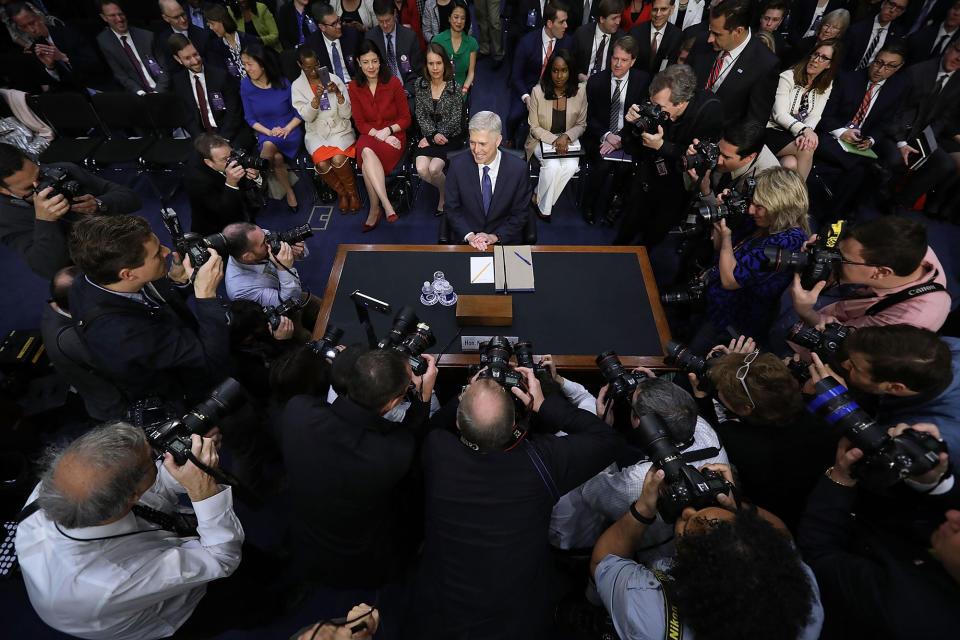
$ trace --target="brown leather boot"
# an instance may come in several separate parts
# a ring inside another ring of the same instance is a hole
[[[323,173],[315,169],[318,176],[332,189],[339,195],[339,206],[342,211],[346,211],[345,207],[347,204],[347,198],[345,189],[339,177],[332,168],[327,170],[327,172]]]
[[[340,166],[332,165],[332,172],[335,172],[341,183],[348,200],[347,210],[352,212],[360,210],[360,202],[356,188],[355,177],[352,167],[348,159]]]

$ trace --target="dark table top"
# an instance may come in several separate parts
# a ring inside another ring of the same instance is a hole
[[[438,341],[429,353],[445,351],[440,366],[464,366],[478,362],[478,353],[463,354],[457,332],[467,336],[505,335],[531,341],[536,354],[552,353],[559,368],[594,369],[597,354],[613,348],[626,366],[662,366],[663,347],[670,337],[645,250],[641,247],[532,246],[535,281],[535,292],[512,292],[514,325],[502,327],[456,325],[456,306],[424,305],[418,300],[423,282],[433,280],[434,271],[442,271],[458,295],[497,295],[492,284],[470,284],[470,258],[483,255],[470,247],[433,245],[340,245],[313,337],[321,336],[328,323],[344,330],[343,344],[367,340],[349,295],[356,290],[392,305],[390,316],[371,311],[372,324],[378,339],[388,332],[397,311],[406,304],[413,308],[420,320],[430,325]]]

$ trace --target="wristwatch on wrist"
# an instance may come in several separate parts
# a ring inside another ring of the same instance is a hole
[[[97,212],[100,213],[104,212],[106,209],[105,205],[104,205],[103,201],[98,198],[94,197],[97,207]]]

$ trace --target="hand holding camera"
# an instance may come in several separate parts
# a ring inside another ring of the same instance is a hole
[[[54,222],[58,220],[70,210],[70,202],[63,193],[55,193],[53,186],[48,186],[34,195],[34,206],[36,219],[46,221]]]
[[[280,341],[292,339],[294,332],[294,322],[288,317],[280,315],[277,327],[274,328],[273,324],[269,322],[267,323],[268,329],[274,339]]]
[[[433,391],[438,373],[438,369],[436,365],[436,357],[428,353],[423,353],[419,355],[427,364],[426,371],[420,376],[414,375],[412,379],[420,394],[423,401],[428,402]]]
[[[510,389],[513,394],[522,401],[524,405],[533,411],[538,412],[544,401],[544,398],[540,384],[532,369],[525,367],[517,367],[516,371],[523,375],[525,379],[527,387],[527,392],[524,392],[519,386],[514,386]]]
[[[210,256],[202,266],[197,270],[196,277],[194,281],[194,289],[196,298],[200,299],[216,297],[216,290],[224,275],[223,261],[219,253],[214,248],[207,249]],[[192,278],[192,268],[189,269]]]
[[[232,187],[237,187],[241,179],[246,175],[246,171],[238,161],[230,159],[225,169],[226,184]]]
[[[182,466],[178,466],[172,453],[166,452],[164,456],[163,465],[173,478],[186,490],[191,502],[199,502],[217,494],[220,490],[215,479],[197,466],[192,461],[188,460]],[[206,466],[212,469],[218,469],[219,459],[214,439],[210,438],[204,438],[195,433],[190,435],[192,454]]]
[[[275,261],[288,269],[293,268],[294,258],[294,254],[290,244],[284,241],[282,241],[278,252],[274,253],[274,249],[268,245],[268,250]]]

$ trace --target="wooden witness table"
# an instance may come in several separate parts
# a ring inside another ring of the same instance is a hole
[[[511,335],[532,342],[536,355],[552,353],[558,369],[596,370],[596,356],[602,351],[614,349],[627,369],[640,366],[663,368],[664,347],[671,338],[645,247],[581,246],[533,246],[535,292],[513,292],[513,327],[456,326],[455,307],[426,306],[418,301],[423,281],[433,281],[433,272],[442,270],[457,294],[496,295],[493,284],[470,284],[469,256],[492,256],[492,250],[482,253],[467,245],[397,245],[341,244],[337,252],[312,337],[321,338],[329,322],[344,331],[343,344],[367,341],[349,296],[355,290],[391,304],[391,316],[369,311],[377,338],[386,334],[398,309],[408,304],[421,320],[430,325],[438,343],[427,351],[436,355],[446,348],[438,366],[461,367],[479,363],[478,352],[462,353],[458,330],[465,336]]]

